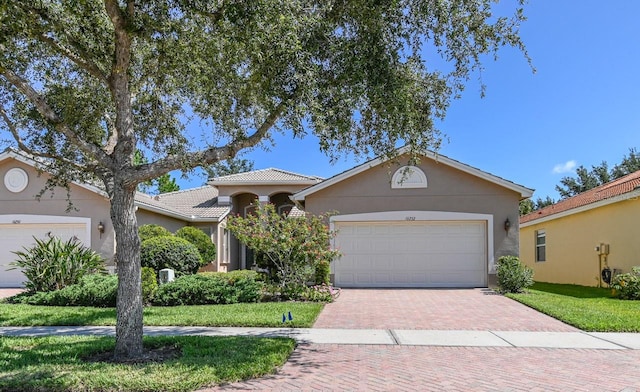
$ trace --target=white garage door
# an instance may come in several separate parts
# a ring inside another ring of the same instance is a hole
[[[338,287],[486,287],[487,255],[486,221],[420,221],[416,222],[394,221],[384,222],[337,222],[335,227],[338,231],[335,244],[343,256],[334,263],[335,283]]]
[[[23,250],[23,247],[30,247],[35,244],[33,237],[41,239],[46,239],[50,235],[59,237],[65,241],[75,235],[84,244],[90,243],[87,232],[87,224],[83,223],[0,223],[0,287],[22,287],[25,278],[21,271],[17,269],[13,270],[6,270],[13,267],[8,264],[16,259],[16,255],[11,251]]]

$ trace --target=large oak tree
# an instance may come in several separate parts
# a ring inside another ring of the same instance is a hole
[[[285,132],[296,138],[313,132],[320,140],[319,148],[332,158],[344,153],[387,155],[400,143],[411,145],[416,152],[439,146],[440,135],[433,122],[443,117],[451,99],[461,92],[466,81],[481,67],[481,60],[494,55],[504,44],[525,50],[518,36],[524,0],[516,1],[505,16],[495,15],[496,1],[488,0],[163,0],[0,0],[0,121],[3,133],[13,136],[13,145],[34,156],[49,160],[58,185],[70,180],[99,180],[111,199],[111,217],[117,240],[116,257],[119,278],[115,356],[121,359],[139,357],[143,352],[139,243],[134,205],[136,185],[177,169],[186,170],[234,157],[237,152],[268,141],[274,132]],[[155,152],[147,164],[134,162],[136,149]],[[201,132],[189,132],[195,125]]]

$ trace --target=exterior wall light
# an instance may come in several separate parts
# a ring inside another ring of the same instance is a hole
[[[511,226],[511,223],[509,219],[507,218],[504,223],[504,228],[507,233],[508,233],[509,230]]]
[[[97,226],[97,228],[100,234],[100,239],[105,230],[105,226],[102,221],[100,221]]]

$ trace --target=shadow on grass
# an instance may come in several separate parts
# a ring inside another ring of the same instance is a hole
[[[115,325],[116,310],[112,308],[72,307],[38,306],[17,304],[0,304],[0,326],[44,326],[48,325],[59,326],[108,325]]]
[[[604,288],[581,286],[577,285],[537,282],[530,288],[534,290],[578,298],[612,298],[612,294],[610,289]]]
[[[0,363],[4,363],[0,371],[0,390],[42,391],[51,390],[71,391],[80,389],[97,390],[164,390],[187,391],[224,382],[230,382],[262,376],[273,372],[285,362],[295,347],[294,340],[281,338],[267,339],[248,337],[145,337],[145,348],[157,348],[167,346],[179,347],[183,355],[161,363],[153,362],[142,364],[118,364],[103,362],[88,362],[83,360],[97,353],[113,350],[116,341],[110,337],[73,337],[18,338],[0,337]]]

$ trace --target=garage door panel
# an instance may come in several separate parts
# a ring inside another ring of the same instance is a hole
[[[334,267],[336,285],[344,287],[477,287],[486,285],[486,223],[482,221],[444,222],[340,222],[337,226],[338,232],[336,243],[343,256],[335,262]]]

